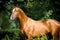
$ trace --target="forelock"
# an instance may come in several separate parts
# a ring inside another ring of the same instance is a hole
[[[11,11],[14,12],[16,9],[15,8]]]

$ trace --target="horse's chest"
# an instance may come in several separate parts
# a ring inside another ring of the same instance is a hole
[[[26,26],[25,24],[23,30],[27,33],[31,31],[33,29],[33,25],[26,24]]]

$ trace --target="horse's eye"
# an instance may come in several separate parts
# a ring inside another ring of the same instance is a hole
[[[18,11],[15,11],[15,13],[18,13]]]
[[[16,12],[18,12],[17,10]]]

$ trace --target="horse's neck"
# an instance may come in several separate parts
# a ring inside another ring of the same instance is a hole
[[[28,19],[28,18],[24,12],[22,11],[20,11],[19,15],[19,19],[22,26]]]

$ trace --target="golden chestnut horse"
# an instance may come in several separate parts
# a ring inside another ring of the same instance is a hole
[[[29,40],[30,40],[34,37],[38,37],[44,34],[46,34],[50,32],[54,38],[54,40],[58,40],[58,34],[60,30],[59,31],[60,27],[60,23],[57,21],[53,19],[40,20],[38,21],[32,19],[28,17],[27,16],[22,9],[18,7],[14,7],[12,11],[12,15],[11,15],[10,19],[13,20],[16,18],[18,18],[20,21],[20,26],[21,24],[20,31],[23,35],[24,33],[24,31],[27,36]]]

